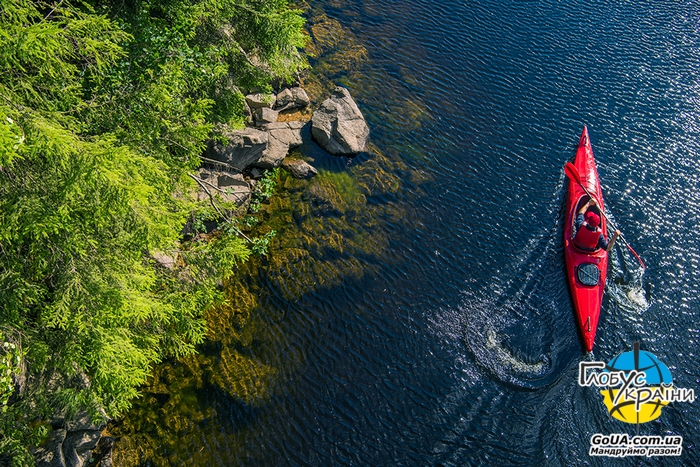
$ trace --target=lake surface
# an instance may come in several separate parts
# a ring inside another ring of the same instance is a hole
[[[565,279],[562,232],[565,179],[562,165],[573,156],[583,125],[588,125],[609,213],[648,267],[645,273],[625,248],[614,249],[594,353],[597,360],[608,361],[637,342],[671,368],[675,386],[700,390],[698,347],[700,233],[700,3],[688,1],[623,2],[493,1],[478,2],[434,1],[311,1],[312,31],[330,41],[313,62],[326,81],[348,86],[369,121],[373,151],[352,160],[329,157],[311,143],[301,150],[322,171],[320,180],[338,190],[343,210],[306,194],[303,186],[285,182],[300,195],[288,206],[290,223],[257,278],[244,283],[255,301],[247,323],[259,323],[247,338],[228,339],[226,324],[212,331],[216,345],[204,346],[202,365],[214,365],[232,352],[249,365],[249,392],[258,389],[257,397],[239,396],[247,390],[221,390],[221,368],[212,366],[197,378],[197,366],[175,363],[158,373],[167,390],[147,389],[119,432],[123,465],[359,466],[576,465],[658,465],[658,459],[589,457],[590,439],[594,433],[637,433],[637,427],[610,418],[598,390],[578,386],[578,364],[583,355]],[[682,457],[661,459],[665,465],[700,465],[698,430],[700,403],[672,403],[657,420],[638,426],[641,434],[684,436]],[[292,247],[300,249],[298,265],[282,255]],[[295,238],[319,237],[326,247],[304,240]],[[344,58],[332,58],[337,49],[345,49]]]

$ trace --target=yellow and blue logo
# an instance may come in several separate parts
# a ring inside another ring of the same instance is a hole
[[[671,373],[667,366],[654,355],[649,352],[640,350],[639,343],[634,343],[634,351],[622,353],[608,362],[579,362],[579,385],[584,386],[595,386],[600,388],[604,404],[612,417],[625,423],[634,424],[642,424],[656,419],[661,415],[663,407],[673,402],[693,402],[695,398],[694,390],[674,387]]]

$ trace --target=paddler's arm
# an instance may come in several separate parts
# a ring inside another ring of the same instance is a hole
[[[575,227],[577,231],[580,228],[583,223],[584,219],[584,214],[591,204],[595,204],[595,200],[591,199],[580,208],[577,214],[575,221]]]
[[[608,253],[613,247],[616,241],[620,234],[620,230],[616,230],[613,235],[606,248],[605,248]]]
[[[593,204],[594,205],[596,204],[595,200],[591,198],[592,199],[589,199],[587,203],[586,203],[579,209],[578,214],[579,215],[583,215],[589,207],[590,206]]]

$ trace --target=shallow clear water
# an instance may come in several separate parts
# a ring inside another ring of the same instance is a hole
[[[610,215],[648,266],[645,274],[625,249],[614,250],[594,354],[605,362],[638,342],[670,367],[676,386],[700,389],[697,350],[700,177],[700,73],[700,4],[693,2],[420,1],[312,1],[317,34],[332,39],[314,64],[329,81],[349,86],[370,124],[374,153],[351,160],[328,157],[310,143],[301,150],[323,171],[313,188],[285,181],[292,192],[275,220],[290,224],[254,279],[241,281],[234,302],[250,294],[247,319],[223,317],[197,362],[163,368],[118,432],[125,465],[609,465],[610,460],[587,456],[593,433],[635,432],[636,428],[610,418],[597,391],[577,386],[578,362],[583,358],[564,275],[561,225],[565,183],[562,166],[572,156],[584,123],[588,126]],[[662,460],[673,465],[698,465],[698,404],[679,403],[665,409],[659,420],[640,426],[641,433],[684,435],[683,457]],[[654,459],[635,458],[614,462],[626,465],[655,465]],[[221,389],[242,375],[248,379],[243,388]],[[242,364],[234,368],[225,355]]]

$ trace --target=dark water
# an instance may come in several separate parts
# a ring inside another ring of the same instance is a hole
[[[607,361],[638,343],[669,366],[677,386],[700,390],[698,349],[700,178],[700,3],[687,1],[625,2],[487,1],[311,1],[350,34],[361,57],[342,70],[322,69],[331,81],[348,86],[368,119],[377,151],[397,165],[384,166],[399,188],[365,196],[364,210],[379,213],[353,231],[354,241],[382,243],[381,254],[348,255],[316,248],[306,260],[314,263],[313,287],[289,300],[272,273],[257,292],[267,298],[254,313],[278,338],[261,340],[257,350],[245,350],[277,372],[267,398],[261,403],[243,402],[202,382],[172,390],[189,394],[193,423],[176,429],[164,423],[141,427],[156,448],[142,465],[359,465],[698,465],[699,403],[676,403],[666,408],[658,420],[639,426],[642,434],[677,434],[685,437],[681,458],[624,460],[588,457],[593,433],[635,433],[637,428],[610,418],[596,389],[579,387],[576,378],[582,353],[564,275],[562,244],[563,163],[572,156],[584,123],[588,125],[610,215],[648,266],[645,274],[625,249],[614,250],[595,349],[596,359]],[[323,170],[335,174],[370,166],[372,154],[353,161],[324,158],[317,149],[305,148]],[[333,220],[315,212],[319,224]],[[327,261],[335,272],[323,272]]]

